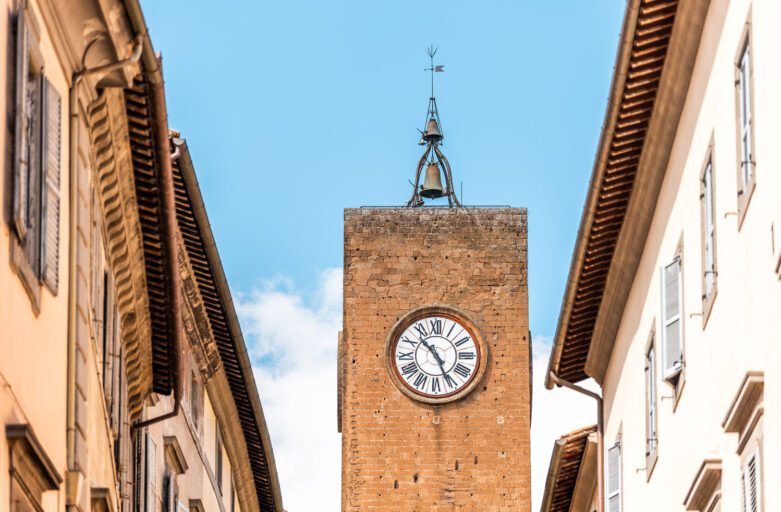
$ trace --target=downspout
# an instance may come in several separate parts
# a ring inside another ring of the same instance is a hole
[[[68,309],[67,356],[66,439],[67,467],[69,471],[75,470],[75,442],[76,420],[75,408],[76,382],[76,346],[77,270],[77,255],[78,217],[76,205],[78,201],[78,147],[79,133],[78,88],[83,80],[94,75],[111,72],[136,63],[140,59],[143,47],[141,38],[137,37],[131,56],[117,62],[81,70],[73,75],[69,92],[69,238]]]
[[[177,227],[172,161],[179,156],[171,154],[164,92],[160,59],[156,58],[157,68],[152,72],[147,72],[148,83],[150,87],[153,106],[153,131],[155,139],[157,165],[160,171],[160,180],[162,211],[164,219],[164,234],[168,247],[166,260],[168,269],[168,286],[170,295],[171,335],[174,347],[173,370],[175,382],[173,391],[174,403],[172,410],[155,417],[137,422],[132,427],[140,429],[178,415],[183,394],[184,379],[182,375],[182,349],[183,345],[181,319],[181,287],[178,262],[178,250]]]
[[[157,164],[161,174],[160,184],[162,191],[162,207],[165,220],[164,235],[169,246],[167,261],[169,281],[168,285],[172,300],[170,311],[172,319],[171,334],[176,354],[173,362],[176,382],[174,386],[174,406],[173,410],[155,418],[144,420],[133,425],[134,428],[142,428],[177,415],[184,387],[184,378],[181,374],[183,346],[181,320],[180,279],[178,265],[177,222],[176,217],[172,165],[164,90],[160,59],[155,54],[138,0],[124,0],[124,5],[133,30],[142,41],[143,49],[141,58],[148,85],[150,86],[154,117],[153,126]]]
[[[551,382],[558,386],[562,386],[570,389],[596,400],[597,404],[597,480],[598,512],[605,512],[604,462],[604,457],[603,440],[604,434],[603,411],[603,400],[600,395],[556,376],[553,372],[549,372],[548,376]]]

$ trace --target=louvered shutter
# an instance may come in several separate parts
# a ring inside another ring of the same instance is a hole
[[[755,452],[746,462],[743,468],[741,476],[742,492],[742,512],[762,512],[761,506],[760,485],[758,452]]]
[[[156,477],[156,446],[151,435],[147,431],[146,436],[146,459],[147,465],[146,470],[145,493],[145,508],[146,512],[156,512],[155,501],[154,485]]]
[[[607,456],[607,476],[606,480],[607,492],[607,512],[621,512],[621,455],[620,442],[616,442],[613,446],[608,449]]]
[[[42,147],[41,162],[42,170],[41,174],[43,195],[42,200],[42,220],[41,275],[45,283],[55,295],[57,295],[59,271],[60,214],[61,138],[61,99],[59,94],[50,82],[45,79],[42,88]]]
[[[664,266],[662,270],[662,319],[663,325],[662,332],[663,350],[664,378],[668,380],[678,375],[682,368],[682,315],[681,292],[681,260],[679,256],[670,263]]]
[[[15,85],[14,160],[14,183],[13,212],[14,224],[18,237],[22,240],[26,237],[28,228],[29,154],[28,137],[29,133],[28,90],[29,64],[29,39],[24,10],[20,8],[16,18]]]
[[[135,473],[132,485],[134,500],[133,512],[143,512],[143,497],[145,467],[144,446],[147,435],[145,431],[137,431],[135,437],[134,464]]]

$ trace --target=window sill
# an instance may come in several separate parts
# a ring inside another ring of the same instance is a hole
[[[702,329],[705,330],[718,293],[718,289],[715,281],[711,293],[702,300]]]
[[[658,440],[657,445],[655,449],[651,454],[646,456],[646,482],[650,481],[652,475],[659,458],[658,453]]]
[[[756,186],[756,178],[753,179],[746,187],[742,193],[738,195],[738,231],[741,230],[748,208]]]

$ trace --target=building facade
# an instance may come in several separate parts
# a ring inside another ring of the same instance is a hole
[[[781,492],[772,484],[781,478],[781,410],[781,328],[778,312],[781,308],[781,186],[779,136],[781,69],[776,62],[781,4],[768,0],[629,0],[627,8],[608,107],[550,361],[547,386],[576,384],[592,377],[600,387],[604,410],[600,432],[604,487],[605,511],[682,510],[755,512],[781,510]],[[598,491],[591,504],[551,510],[592,511],[599,505]],[[562,464],[554,457],[549,475],[555,475]],[[559,483],[549,476],[548,486],[554,494]]]
[[[374,510],[435,510],[528,511],[530,506],[530,368],[526,257],[526,211],[518,208],[366,208],[345,210],[344,321],[339,350],[339,429],[342,434],[342,511]]]
[[[3,154],[3,179],[0,183],[3,210],[0,240],[0,421],[0,477],[0,510],[198,511],[283,510],[272,450],[247,353],[209,225],[186,143],[168,129],[160,59],[154,52],[138,1],[104,1],[4,0],[0,29],[3,44],[0,105],[5,121],[0,137]]]

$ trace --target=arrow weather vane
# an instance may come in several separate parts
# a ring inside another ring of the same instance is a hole
[[[434,73],[439,72],[444,72],[444,65],[434,65],[434,57],[438,51],[438,47],[435,47],[432,43],[427,49],[427,53],[430,58],[430,68],[426,68],[425,71],[431,71],[431,97],[434,98]]]

